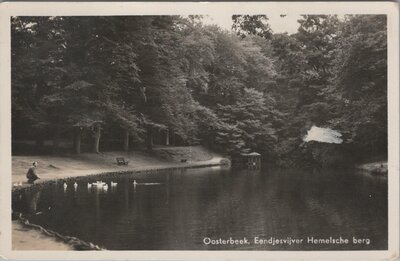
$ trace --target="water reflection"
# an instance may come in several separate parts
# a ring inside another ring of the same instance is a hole
[[[28,203],[29,209],[29,213],[34,214],[38,213],[37,208],[41,193],[41,191],[31,191],[33,192],[29,192],[26,194],[26,198]]]
[[[35,194],[27,194],[21,199],[15,198],[12,205],[15,210],[26,213],[33,222],[61,233],[78,237],[103,246],[108,249],[123,249],[127,250],[140,249],[184,249],[188,250],[215,249],[299,250],[304,249],[330,250],[335,249],[387,249],[387,180],[349,171],[312,170],[308,171],[291,170],[237,171],[220,168],[200,169],[170,171],[165,173],[134,175],[123,175],[105,180],[109,187],[108,191],[102,186],[87,187],[87,181],[77,181],[78,186],[76,190],[71,186],[64,192],[61,184],[43,189]],[[335,237],[350,237],[368,238],[372,241],[370,245],[297,245],[287,246],[253,245],[227,246],[202,244],[205,237],[218,238],[253,238],[254,236],[263,237],[293,237],[304,238],[311,236],[318,238]],[[44,215],[33,215],[39,211],[43,211]],[[44,212],[50,205],[53,210]],[[119,182],[114,187],[111,182]],[[161,185],[142,185],[157,183]]]

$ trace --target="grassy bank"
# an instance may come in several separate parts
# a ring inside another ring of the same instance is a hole
[[[34,160],[38,162],[37,172],[40,178],[37,182],[42,182],[48,180],[89,175],[99,173],[121,171],[136,171],[150,169],[176,167],[182,167],[194,165],[203,165],[219,163],[221,157],[212,153],[202,147],[197,146],[193,147],[161,147],[157,148],[151,153],[135,151],[129,152],[106,152],[97,154],[91,153],[85,153],[77,155],[72,154],[68,154],[53,156],[46,155],[36,156],[12,156],[12,184],[22,182],[23,186],[28,186],[26,179],[26,173]],[[117,157],[124,157],[124,159],[129,161],[129,165],[117,165],[116,160]],[[185,162],[181,162],[182,158]]]

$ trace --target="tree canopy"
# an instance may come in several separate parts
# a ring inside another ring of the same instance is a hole
[[[60,139],[72,139],[76,153],[80,152],[81,141],[93,143],[92,150],[96,152],[119,139],[125,150],[145,144],[150,150],[154,143],[182,145],[202,144],[220,152],[231,155],[257,150],[274,162],[290,157],[302,143],[303,133],[313,125],[331,127],[344,134],[344,142],[358,151],[374,151],[367,155],[387,153],[387,53],[386,15],[348,15],[343,18],[332,15],[304,15],[298,20],[299,26],[296,34],[274,33],[266,15],[233,15],[231,32],[214,25],[202,24],[202,16],[38,17],[13,17],[11,21],[12,31],[12,115],[13,140],[32,139],[40,146],[50,137],[57,151]]]

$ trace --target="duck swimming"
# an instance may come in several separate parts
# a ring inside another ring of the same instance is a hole
[[[101,181],[97,181],[91,185],[98,186],[104,186],[105,183]]]

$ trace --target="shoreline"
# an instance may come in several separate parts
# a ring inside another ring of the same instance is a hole
[[[184,169],[220,166],[222,157],[212,154],[207,155],[202,157],[192,158],[190,162],[173,162],[159,159],[153,156],[135,152],[128,153],[116,152],[98,154],[84,154],[79,157],[73,156],[13,156],[12,185],[12,194],[14,195],[25,190],[39,188],[49,183],[56,182],[59,180],[68,180],[100,176],[106,176],[130,173],[135,174],[145,173],[148,175],[152,173],[176,169]],[[58,238],[47,234],[44,228],[37,229],[35,224],[31,224],[34,226],[26,225],[20,219],[12,221],[12,249],[17,250],[74,250],[73,246],[61,240],[63,236]],[[38,174],[41,179],[32,184],[27,184],[25,176],[25,172],[32,161],[37,161],[43,166],[38,168]],[[129,165],[118,166],[114,161],[116,156],[121,156],[130,161]],[[22,186],[13,186],[18,182],[22,182]],[[191,150],[202,150],[202,148],[191,148]],[[206,158],[208,160],[197,160]]]
[[[28,228],[22,224],[19,220],[12,220],[12,250],[37,250],[44,245],[48,247],[50,251],[51,250],[66,251],[74,250],[74,248],[67,244],[45,234],[41,231],[32,228]]]
[[[27,183],[26,174],[27,171],[34,161],[38,162],[37,173],[40,178],[35,184],[50,180],[91,175],[101,173],[121,171],[145,171],[150,169],[165,168],[200,166],[211,164],[219,164],[222,157],[208,151],[201,147],[173,147],[168,149],[172,156],[168,155],[168,158],[163,158],[156,154],[149,154],[137,151],[125,152],[108,152],[96,154],[92,153],[85,153],[77,155],[71,154],[55,156],[44,155],[42,156],[12,156],[12,176],[11,181],[13,186],[17,183],[22,183],[23,188],[31,185]],[[119,156],[130,162],[128,165],[117,165],[116,160]],[[188,159],[185,163],[180,161],[184,158]],[[162,148],[155,153],[166,149]]]
[[[18,192],[18,191],[31,188],[45,185],[49,183],[61,181],[67,181],[85,178],[103,177],[121,174],[129,174],[127,173],[136,174],[144,174],[142,173],[151,174],[157,172],[161,172],[170,170],[187,169],[202,168],[218,166],[222,166],[221,162],[220,162],[222,158],[218,157],[214,157],[213,159],[206,161],[202,162],[190,163],[170,164],[155,166],[144,167],[140,167],[128,169],[116,169],[102,170],[102,172],[94,173],[83,173],[76,175],[69,175],[61,176],[54,178],[50,178],[37,180],[34,184],[24,184],[21,186],[12,186],[12,193]]]
[[[115,163],[103,162],[97,166],[99,168],[89,168],[93,164],[89,164],[84,169],[82,166],[79,172],[76,168],[70,173],[69,168],[63,169],[59,168],[55,169],[54,166],[60,166],[58,159],[63,157],[51,157],[47,156],[46,160],[41,159],[42,163],[51,163],[47,168],[48,171],[43,174],[38,173],[40,177],[42,174],[44,178],[32,185],[26,184],[16,187],[12,187],[12,193],[15,195],[28,189],[39,189],[46,184],[62,180],[67,181],[79,179],[117,175],[125,174],[129,173],[150,175],[159,172],[177,169],[183,169],[200,168],[216,166],[221,166],[221,157],[214,155],[210,159],[201,161],[181,162],[161,161],[158,159],[147,155],[147,160],[146,165],[134,163],[127,166],[119,166]],[[17,250],[75,250],[74,245],[68,244],[68,240],[62,238],[72,238],[64,235],[56,236],[52,236],[47,233],[45,228],[36,229],[36,225],[30,226],[28,221],[27,227],[21,219],[12,221],[12,238],[13,242],[12,249]],[[377,168],[382,168],[382,165],[387,168],[387,163],[383,162],[373,162],[357,166],[356,169],[366,171],[370,173]],[[13,168],[13,183],[24,178],[24,175],[16,174],[21,171],[21,168]],[[17,156],[14,163],[17,163],[26,158]],[[103,159],[105,155],[91,155]],[[65,165],[74,164],[75,159]],[[113,157],[116,155],[112,154],[107,156]],[[83,242],[86,246],[91,244]],[[127,157],[128,160],[132,159]]]
[[[44,232],[33,228],[29,228],[23,224],[21,220],[12,220],[12,248],[15,250],[70,250],[76,250],[73,246],[54,237],[48,235]],[[101,176],[107,176],[117,174],[129,173],[136,174],[151,172],[149,174],[156,172],[178,169],[205,168],[215,166],[221,166],[220,159],[221,158],[215,157],[213,159],[203,162],[199,162],[190,164],[178,164],[171,166],[160,166],[156,168],[146,167],[139,169],[133,169],[121,171],[116,171],[97,173],[83,175],[77,176],[61,177],[57,179],[53,179],[41,180],[40,182],[30,185],[21,187],[13,188],[12,193],[14,194],[27,189],[33,189],[58,180],[65,180]],[[43,246],[48,246],[50,249],[43,249]],[[41,249],[35,247],[40,245]],[[62,235],[60,237],[68,237]],[[22,234],[21,231],[25,231]],[[26,237],[29,240],[25,240]],[[86,243],[92,245],[94,244],[88,243]],[[106,250],[105,248],[100,250]]]
[[[355,168],[360,171],[369,173],[373,175],[382,176],[388,176],[388,162],[386,161],[378,161],[376,162],[371,162],[358,165]]]

